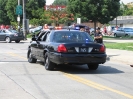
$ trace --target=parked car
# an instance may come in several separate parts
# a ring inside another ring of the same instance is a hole
[[[122,28],[124,27],[122,27],[118,28],[118,29],[113,31],[113,33],[114,37],[123,36],[131,36],[132,38],[133,34],[133,28],[128,27]]]
[[[24,38],[23,34],[18,32],[18,31],[10,29],[1,29],[0,32],[0,41],[6,41],[7,43],[11,43],[11,41],[16,41],[14,42],[18,43],[22,40],[24,40]]]
[[[90,35],[94,35],[95,29],[94,28],[90,28]]]
[[[46,70],[53,70],[56,65],[63,64],[74,64],[78,65],[87,64],[89,69],[91,70],[95,70],[98,68],[99,64],[104,64],[106,61],[106,56],[105,46],[102,44],[95,43],[91,37],[88,33],[75,30],[52,30],[50,31],[41,32],[35,37],[33,37],[31,42],[28,48],[27,54],[28,62],[31,63],[36,63],[38,59],[39,60],[43,62]]]
[[[33,28],[29,29],[29,33],[34,33],[42,30],[43,27],[41,26],[40,26]]]

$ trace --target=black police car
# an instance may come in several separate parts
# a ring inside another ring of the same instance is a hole
[[[106,62],[106,56],[105,47],[104,45],[95,43],[91,37],[88,33],[75,30],[52,30],[50,31],[43,31],[38,34],[36,35],[38,36],[33,37],[31,42],[28,48],[27,56],[28,60],[28,62],[32,63],[36,63],[38,59],[39,60],[43,62],[46,70],[53,70],[56,65],[63,64],[76,64],[78,65],[87,64],[89,69],[91,70],[95,70],[98,68],[99,64],[102,64]]]

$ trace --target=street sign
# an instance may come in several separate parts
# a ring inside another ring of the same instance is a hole
[[[81,18],[77,18],[77,24],[81,24]]]
[[[21,5],[17,5],[16,10],[16,14],[18,15],[22,15],[22,6]]]
[[[17,21],[20,22],[20,17],[21,16],[17,17]]]

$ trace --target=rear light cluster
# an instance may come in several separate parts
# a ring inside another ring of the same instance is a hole
[[[18,36],[18,34],[14,34],[14,36]]]
[[[57,52],[67,52],[67,50],[65,46],[66,45],[60,44],[58,47]]]
[[[104,45],[101,46],[99,51],[102,52],[106,52],[106,49]]]

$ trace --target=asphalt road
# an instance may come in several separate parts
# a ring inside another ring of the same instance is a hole
[[[100,64],[99,68],[95,71],[89,71],[86,65],[78,66],[65,65],[59,66],[53,71],[48,71],[44,69],[43,63],[42,63],[38,61],[37,63],[33,64],[28,63],[26,58],[27,48],[29,43],[28,42],[14,43],[15,42],[10,43],[0,42],[0,99],[133,99],[133,85],[132,87],[133,81],[133,68],[132,68],[128,65],[127,65],[117,62],[108,61],[104,64]]]

